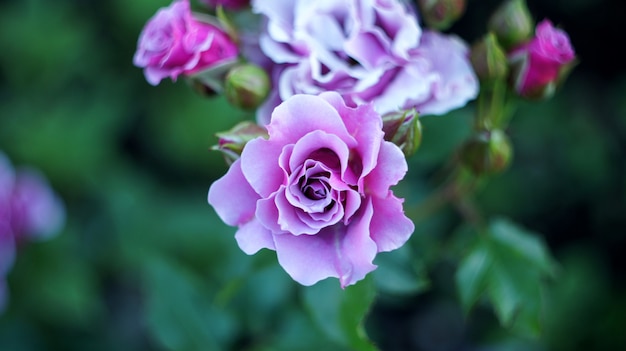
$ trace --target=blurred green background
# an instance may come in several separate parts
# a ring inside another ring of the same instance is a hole
[[[40,167],[67,203],[68,219],[64,231],[52,240],[24,245],[8,278],[11,294],[9,307],[0,318],[0,350],[345,350],[340,336],[333,329],[338,313],[331,308],[342,298],[334,280],[306,290],[290,280],[278,265],[272,251],[248,256],[239,250],[233,237],[234,229],[223,225],[205,200],[209,185],[227,170],[221,156],[208,148],[217,141],[213,134],[252,116],[231,107],[220,98],[206,99],[193,92],[183,81],[150,87],[132,61],[138,35],[148,18],[170,1],[0,0],[0,147],[16,164]],[[364,284],[375,284],[377,295],[364,327],[382,350],[460,351],[475,350],[616,350],[626,347],[626,69],[617,51],[622,41],[622,25],[626,4],[617,0],[527,1],[535,19],[549,18],[568,31],[581,63],[553,100],[520,106],[508,131],[515,148],[514,164],[505,174],[493,178],[477,197],[486,214],[508,216],[531,231],[542,234],[559,264],[559,274],[545,293],[543,335],[533,340],[502,328],[488,306],[480,306],[465,317],[456,296],[452,278],[459,257],[449,254],[445,244],[462,221],[451,208],[419,223],[412,239],[403,249],[376,259],[381,268]],[[396,191],[409,205],[417,203],[433,190],[436,171],[470,131],[472,105],[444,117],[424,117],[424,145],[410,161],[410,173]],[[468,1],[468,13],[452,30],[471,42],[483,34],[487,15],[500,1]]]

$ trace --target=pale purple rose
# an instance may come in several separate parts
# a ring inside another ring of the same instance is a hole
[[[222,6],[225,8],[235,10],[241,9],[249,5],[250,1],[251,0],[201,0],[201,2],[212,8],[216,8],[218,6]]]
[[[422,30],[418,24],[415,12],[405,2],[397,0],[289,0],[271,1],[253,0],[252,5],[254,11],[264,16],[266,20],[266,29],[259,37],[259,44],[263,52],[275,63],[273,67],[278,101],[283,101],[295,94],[318,94],[325,91],[338,91],[351,107],[372,101],[379,114],[415,107],[421,115],[441,114],[463,106],[478,94],[478,82],[469,61],[467,45],[456,37]],[[260,110],[258,117],[259,123],[269,123],[269,116],[262,111],[271,111],[271,106]],[[277,99],[269,99],[267,104],[272,105]]]
[[[560,78],[561,71],[575,59],[575,53],[567,33],[560,29],[554,27],[550,21],[546,19],[537,25],[534,38],[510,52],[509,59],[515,67],[514,88],[519,95],[531,98],[538,98],[550,96],[554,90],[556,84]]]
[[[395,197],[390,188],[403,178],[407,170],[407,163],[401,150],[395,145],[383,139],[382,120],[371,104],[349,107],[338,93],[328,92],[318,96],[301,94],[290,97],[273,111],[271,123],[267,126],[269,139],[258,138],[251,141],[245,146],[240,159],[234,162],[225,176],[216,181],[209,190],[208,200],[225,223],[238,227],[235,237],[241,249],[250,255],[263,248],[275,250],[280,264],[293,279],[304,285],[310,285],[328,277],[338,277],[342,287],[354,284],[377,267],[372,263],[378,252],[395,250],[406,242],[414,229],[414,225],[404,214],[401,199]]]
[[[159,84],[162,79],[169,77],[175,81],[179,75],[191,75],[219,64],[237,59],[238,50],[235,44],[224,31],[214,25],[199,20],[193,17],[188,0],[176,0],[169,7],[161,8],[148,22],[140,34],[137,50],[134,56],[133,61],[136,66],[144,68],[144,73],[147,81],[153,85]]]

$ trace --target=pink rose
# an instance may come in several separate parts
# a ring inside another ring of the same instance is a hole
[[[509,56],[509,61],[514,65],[514,88],[519,95],[530,98],[548,97],[553,91],[565,66],[572,62],[576,56],[571,44],[568,35],[562,30],[555,28],[550,21],[546,19],[537,25],[535,37],[514,50]]]
[[[162,79],[169,77],[175,81],[179,75],[190,75],[211,67],[229,60],[235,60],[238,54],[238,49],[225,32],[214,25],[197,20],[192,15],[188,0],[176,0],[168,7],[160,9],[148,22],[140,34],[138,45],[133,61],[136,66],[144,68],[145,77],[150,84],[157,85]]]
[[[338,93],[330,92],[319,95],[294,95],[283,102],[273,112],[271,122],[268,126],[269,139],[257,138],[245,145],[240,159],[234,162],[225,176],[215,182],[209,190],[208,200],[225,223],[239,227],[235,237],[241,249],[249,255],[263,248],[275,250],[280,264],[293,279],[304,285],[310,285],[328,277],[338,277],[342,287],[353,284],[377,267],[372,262],[378,252],[394,250],[404,244],[414,230],[414,225],[403,213],[402,200],[395,197],[390,188],[403,178],[407,170],[407,164],[402,152],[396,145],[383,140],[382,120],[371,104],[349,107]]]
[[[201,2],[205,3],[208,7],[214,8],[218,6],[222,6],[225,8],[235,10],[243,8],[249,5],[250,1],[251,0],[201,0]]]

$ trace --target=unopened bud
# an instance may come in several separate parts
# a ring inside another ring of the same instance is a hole
[[[465,10],[466,4],[466,0],[419,0],[418,2],[425,21],[428,26],[435,29],[442,30],[448,29],[451,25],[463,15]]]
[[[481,81],[491,81],[499,79],[505,79],[508,72],[508,67],[507,58],[504,52],[500,46],[494,34],[490,32],[479,41],[472,46],[470,59],[473,67],[477,75]]]
[[[520,44],[530,38],[534,30],[534,23],[527,6],[525,0],[507,0],[499,6],[490,18],[488,24],[489,30],[495,33],[501,45],[507,50]]]
[[[499,130],[493,130],[491,131],[484,131],[476,135],[462,146],[460,155],[464,165],[472,171],[475,175],[492,174],[496,174],[505,170],[510,163],[512,156],[512,149],[509,139],[503,131]]]
[[[250,121],[245,121],[238,124],[229,131],[222,132],[215,134],[219,139],[218,144],[214,146],[210,149],[222,152],[226,161],[229,165],[239,158],[246,144],[250,141],[258,137],[262,137],[266,138],[268,135],[266,129]]]
[[[261,67],[251,64],[245,64],[232,68],[226,76],[225,85],[225,94],[230,103],[240,108],[249,110],[257,108],[268,96],[270,89],[270,81],[267,73]]]
[[[386,114],[388,115],[383,116],[383,130],[385,134],[384,139],[397,145],[402,150],[406,157],[408,157],[415,153],[421,144],[422,136],[422,127],[415,109],[402,111]]]

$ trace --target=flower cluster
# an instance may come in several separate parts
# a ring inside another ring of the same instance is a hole
[[[7,300],[8,292],[5,280],[6,275],[12,267],[18,245],[24,241],[45,239],[58,232],[64,222],[65,216],[64,207],[60,199],[52,190],[43,176],[32,169],[25,169],[15,170],[6,156],[0,152],[0,312],[4,309]]]
[[[214,149],[222,151],[230,165],[228,172],[211,186],[207,199],[225,223],[238,227],[235,237],[242,250],[251,255],[264,248],[276,251],[279,264],[298,282],[308,286],[328,277],[337,277],[342,287],[354,284],[376,268],[374,260],[378,252],[396,250],[410,238],[415,226],[404,213],[403,202],[391,190],[407,173],[406,158],[416,151],[421,141],[421,116],[440,115],[461,107],[478,97],[475,135],[462,146],[455,161],[478,176],[503,171],[509,163],[513,151],[506,133],[505,101],[516,93],[523,97],[545,96],[564,76],[575,56],[566,34],[547,21],[540,23],[533,38],[533,24],[523,0],[506,0],[488,22],[488,35],[471,49],[459,36],[441,33],[467,11],[465,0],[408,1],[404,0],[311,0],[249,1],[201,0],[219,19],[211,20],[204,14],[192,14],[188,0],[175,0],[170,6],[158,11],[141,33],[135,59],[136,66],[144,67],[147,80],[153,85],[168,76],[175,80],[180,74],[191,78],[211,91],[222,92],[230,103],[245,110],[256,110],[256,122],[241,123],[228,132],[219,133],[220,141]],[[211,76],[211,82],[197,78]]]

